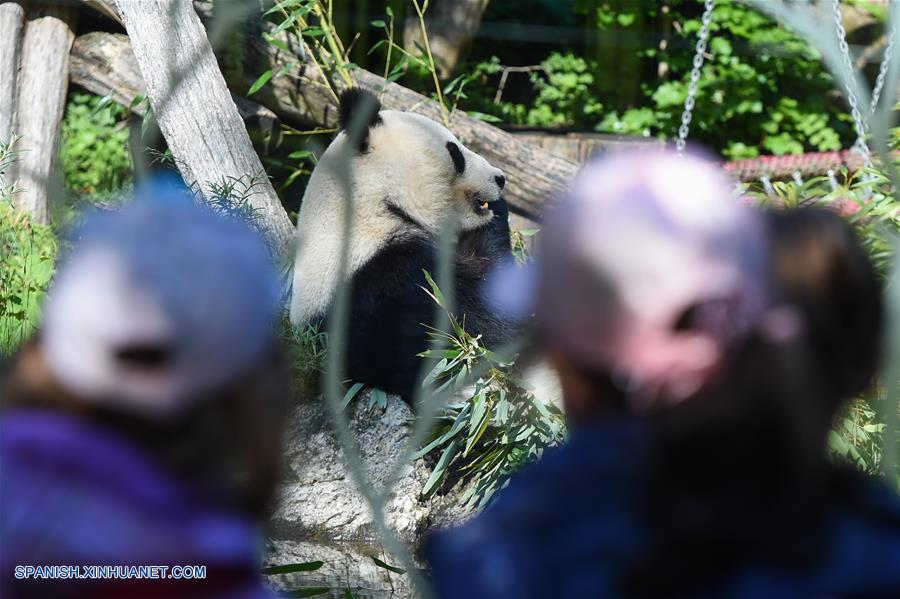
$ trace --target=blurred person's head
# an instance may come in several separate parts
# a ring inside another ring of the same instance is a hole
[[[659,153],[622,154],[587,165],[566,197],[549,214],[539,241],[536,269],[512,274],[520,285],[499,285],[501,310],[515,301],[517,310],[534,310],[542,342],[564,377],[567,414],[576,426],[596,411],[621,410],[643,413],[678,404],[719,379],[741,342],[772,324],[780,315],[788,325],[790,314],[771,311],[764,224],[757,213],[734,201],[724,174],[716,166],[694,157],[677,157]],[[532,301],[521,303],[523,295]]]
[[[262,237],[245,223],[211,212],[175,190],[157,190],[156,197],[140,197],[116,212],[91,214],[76,232],[72,249],[63,258],[49,293],[39,334],[21,349],[10,376],[4,407],[48,409],[100,424],[140,447],[173,475],[196,489],[198,495],[213,503],[258,517],[267,509],[276,480],[282,418],[287,387],[275,330],[280,293],[275,269]]]
[[[837,214],[821,208],[802,208],[767,213],[770,235],[772,272],[783,301],[797,308],[803,320],[817,378],[822,381],[822,392],[831,410],[837,410],[843,401],[860,394],[868,388],[877,372],[881,353],[883,320],[882,289],[875,271],[851,226]]]
[[[761,558],[788,566],[814,557],[814,531],[824,508],[819,501],[828,476],[825,445],[830,415],[815,398],[802,336],[802,320],[793,308],[776,304],[767,252],[767,230],[762,215],[737,201],[721,168],[694,157],[657,154],[623,154],[589,164],[546,221],[536,256],[536,267],[503,284],[509,304],[534,310],[542,342],[559,371],[567,414],[576,431],[612,415],[638,418],[647,428],[646,455],[634,456],[642,468],[644,515],[653,532],[650,550],[622,576],[625,590],[638,593],[690,587],[714,573],[723,574],[745,560]],[[519,300],[523,294],[535,299],[529,306]]]

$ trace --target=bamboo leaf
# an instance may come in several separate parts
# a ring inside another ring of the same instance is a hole
[[[309,562],[281,565],[262,568],[262,573],[268,575],[284,574],[300,572],[309,572],[319,570],[325,563],[321,561],[313,561]]]
[[[347,406],[363,387],[364,385],[361,383],[354,383],[351,387],[345,394],[341,402],[340,407],[343,411]]]
[[[457,451],[459,444],[457,440],[453,440],[449,446],[444,451],[422,490],[422,494],[426,496],[431,494],[442,478]]]
[[[370,556],[376,565],[377,566],[398,574],[405,574],[405,570],[396,566],[389,565],[375,556]]]
[[[266,71],[253,83],[248,91],[248,96],[252,95],[261,89],[273,76],[274,72],[270,69]]]

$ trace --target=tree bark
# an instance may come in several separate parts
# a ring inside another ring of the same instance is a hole
[[[8,142],[14,132],[13,125],[17,87],[16,83],[21,52],[22,40],[24,32],[25,16],[24,8],[17,2],[1,2],[0,7],[0,141]]]
[[[432,0],[425,15],[425,22],[430,48],[437,67],[439,76],[443,79],[449,78],[453,73],[457,63],[476,35],[484,13],[488,5],[488,0]],[[424,41],[417,15],[413,12],[412,16],[408,17],[404,26],[403,42],[405,50],[414,54],[418,53],[416,42],[424,48]]]
[[[100,96],[110,94],[113,99],[136,115],[143,116],[147,109],[147,102],[133,103],[134,99],[146,93],[146,87],[127,35],[95,31],[76,37],[70,56],[70,82]],[[232,97],[257,149],[262,153],[266,153],[277,144],[280,134],[280,120],[270,109],[231,93]]]
[[[25,21],[18,67],[18,75],[13,85],[15,89],[14,109],[9,129],[22,137],[20,160],[13,166],[10,179],[17,182],[21,191],[13,196],[13,201],[18,208],[29,213],[36,222],[47,224],[50,216],[49,202],[50,190],[56,186],[55,169],[58,153],[58,143],[68,83],[68,54],[74,38],[73,27],[76,12],[70,7],[25,2]]]
[[[251,189],[248,199],[260,216],[262,225],[274,249],[287,256],[293,236],[293,227],[264,171],[219,68],[203,27],[191,4],[185,0],[118,0],[117,4],[128,34],[161,130],[187,183],[196,186],[204,195],[209,196],[208,184],[260,177],[258,184]]]

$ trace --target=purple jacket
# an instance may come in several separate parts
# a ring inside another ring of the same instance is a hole
[[[271,597],[260,576],[261,539],[254,523],[241,515],[207,505],[125,439],[95,425],[56,412],[20,409],[0,413],[0,595],[6,597],[51,596],[80,596]],[[52,580],[15,578],[16,566],[41,566],[45,565],[115,566],[119,565],[206,566],[206,577],[190,580],[167,578],[158,579]]]

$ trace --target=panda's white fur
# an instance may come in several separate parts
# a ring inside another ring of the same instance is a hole
[[[489,210],[480,211],[475,208],[499,199],[504,173],[464,146],[449,130],[432,120],[414,113],[387,110],[379,112],[381,122],[368,130],[368,151],[361,154],[343,130],[325,151],[312,174],[303,198],[298,218],[298,246],[294,271],[290,319],[295,325],[322,315],[330,305],[340,278],[338,258],[343,240],[344,211],[347,205],[345,189],[337,178],[349,173],[350,205],[353,211],[352,228],[349,233],[348,276],[356,272],[391,240],[409,233],[412,226],[385,209],[385,200],[389,199],[432,234],[437,235],[447,218],[456,218],[461,231],[473,230],[488,223],[494,214]],[[448,141],[457,144],[465,160],[465,170],[459,175],[447,147]]]

